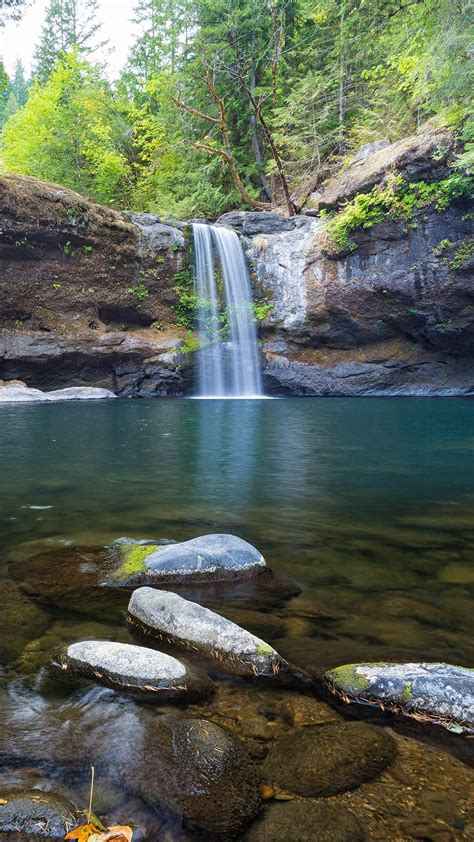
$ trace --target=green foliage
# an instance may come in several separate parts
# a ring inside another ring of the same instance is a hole
[[[57,62],[71,51],[76,51],[84,56],[89,56],[106,43],[97,44],[97,36],[102,26],[97,19],[98,5],[97,0],[49,0],[46,12],[40,40],[35,50],[34,60],[35,64],[34,77],[42,83],[47,81]]]
[[[328,220],[324,233],[329,251],[347,250],[352,252],[357,247],[351,235],[356,229],[368,229],[387,218],[408,221],[412,221],[416,210],[431,205],[439,211],[445,210],[450,204],[458,199],[472,195],[474,178],[456,172],[447,178],[436,182],[406,182],[399,176],[393,177],[388,185],[382,190],[376,187],[371,192],[357,195],[337,213]]]
[[[272,312],[273,308],[273,304],[269,303],[261,303],[253,302],[254,312],[254,318],[256,322],[261,322]]]
[[[456,251],[454,255],[453,259],[450,263],[450,268],[457,270],[462,268],[463,264],[471,259],[474,255],[474,238],[462,243]]]
[[[31,175],[68,186],[100,201],[120,204],[126,200],[130,174],[130,164],[123,150],[123,125],[112,108],[110,91],[96,69],[72,52],[59,62],[45,85],[35,84],[24,107],[10,117],[3,128],[1,156],[3,166],[13,172]]]
[[[138,300],[143,301],[149,297],[149,288],[145,285],[143,281],[140,281],[132,287],[128,288],[128,293],[136,297]]]

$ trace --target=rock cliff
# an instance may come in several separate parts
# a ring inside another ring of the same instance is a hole
[[[450,188],[457,147],[451,132],[426,125],[416,135],[393,144],[383,140],[363,148],[350,165],[314,190],[302,214],[292,219],[261,211],[225,213],[217,222],[235,229],[243,240],[252,268],[255,287],[274,306],[260,327],[266,390],[274,394],[315,395],[474,395],[474,256],[472,236],[472,197],[454,192],[441,201],[429,190]],[[188,394],[192,388],[195,354],[185,352],[186,331],[176,325],[180,278],[189,271],[190,249],[187,227],[183,223],[163,224],[157,216],[119,212],[95,204],[62,187],[19,176],[3,175],[0,181],[0,378],[25,380],[28,385],[48,390],[68,386],[97,386],[125,396]],[[381,197],[394,180],[411,189],[409,215],[384,214],[351,227],[349,243],[327,246],[328,223],[362,196]]]
[[[442,208],[434,201],[423,200],[424,185],[443,184],[451,175],[456,143],[449,132],[427,126],[420,134],[395,144],[376,144],[372,152],[369,148],[346,169],[312,194],[304,214],[291,220],[267,214],[227,214],[218,221],[234,226],[246,240],[248,253],[255,270],[255,279],[272,298],[275,307],[263,324],[264,370],[267,391],[277,394],[316,395],[474,395],[474,259],[472,235],[472,205],[467,195],[452,199]],[[395,175],[405,183],[420,185],[422,199],[414,202],[409,219],[387,217],[376,224],[351,230],[351,248],[328,249],[323,233],[329,217],[313,218],[323,208],[335,213],[359,195],[383,189]]]
[[[191,370],[187,355],[178,353],[183,341],[183,331],[177,328],[174,307],[177,301],[173,279],[186,265],[188,246],[181,226],[163,225],[158,218],[147,214],[126,214],[95,204],[66,188],[25,177],[2,174],[0,183],[0,377],[7,379],[18,378],[33,386],[49,390],[63,386],[97,386],[107,388],[120,395],[174,394],[186,390]]]

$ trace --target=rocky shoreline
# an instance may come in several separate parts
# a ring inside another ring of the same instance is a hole
[[[473,671],[445,664],[399,663],[341,665],[319,679],[294,668],[266,640],[253,635],[235,621],[179,595],[189,587],[190,570],[183,558],[196,568],[206,560],[211,570],[206,581],[199,580],[194,584],[213,593],[212,575],[219,577],[219,568],[245,568],[249,561],[267,567],[258,550],[232,535],[210,535],[182,543],[128,543],[122,538],[117,546],[139,547],[145,560],[163,557],[171,590],[160,590],[164,571],[150,567],[149,585],[132,590],[128,606],[129,629],[138,636],[137,642],[103,640],[91,635],[46,653],[49,663],[35,673],[40,686],[63,686],[62,694],[82,692],[85,702],[54,705],[43,712],[35,728],[15,717],[15,700],[2,693],[4,732],[0,740],[1,765],[12,770],[33,767],[42,775],[29,790],[0,783],[0,838],[7,840],[15,825],[15,840],[61,839],[78,815],[77,806],[54,781],[57,774],[65,784],[72,775],[80,780],[89,764],[93,764],[100,779],[168,812],[169,820],[185,823],[169,833],[169,840],[232,839],[261,842],[273,839],[277,827],[282,842],[291,842],[297,821],[302,841],[313,839],[313,822],[318,821],[318,839],[351,842],[373,837],[367,826],[367,812],[357,793],[379,787],[381,778],[395,774],[398,755],[408,748],[396,732],[386,728],[408,718],[423,731],[429,721],[458,741],[474,731]],[[11,591],[9,599],[32,600],[32,624],[40,622],[41,604],[64,604],[68,586],[60,577],[51,552],[22,571],[25,593]],[[80,548],[75,570],[68,561],[69,576],[90,600],[92,575],[111,606],[110,595],[123,590],[123,583],[100,585],[100,571],[108,555],[95,553],[99,570],[94,574],[91,555]],[[357,720],[367,705],[381,707],[386,716],[376,724]],[[234,619],[258,622],[258,612],[243,609],[235,602]],[[230,611],[236,582],[235,578],[222,581]],[[277,620],[261,615],[269,631],[278,635]],[[133,840],[162,838],[152,830],[144,837],[138,829]],[[57,596],[46,584],[58,581]],[[345,707],[353,721],[341,719]],[[253,573],[255,588],[263,574]],[[173,704],[186,708],[180,713],[173,712]],[[345,797],[354,791],[356,796],[348,804]],[[262,579],[273,578],[268,569]]]

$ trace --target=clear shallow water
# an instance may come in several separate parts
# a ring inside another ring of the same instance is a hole
[[[275,646],[287,657],[318,672],[340,663],[385,658],[444,660],[474,666],[472,606],[474,531],[474,404],[468,400],[309,399],[271,400],[165,400],[11,406],[0,408],[1,438],[0,577],[10,577],[9,560],[20,563],[39,551],[75,544],[103,545],[119,536],[184,539],[208,532],[229,531],[248,539],[261,550],[278,575],[298,582],[302,595],[270,612],[279,622]],[[23,732],[22,741],[51,740],[47,718],[57,699],[39,685],[31,685],[53,646],[88,635],[128,640],[122,618],[107,616],[106,594],[100,616],[86,617],[68,603],[66,612],[47,607],[52,624],[36,642],[33,637],[17,660],[6,665],[1,683],[0,708],[16,710],[10,726],[28,721],[28,710],[33,711],[30,737]],[[61,701],[62,715],[70,717],[74,708],[100,710],[101,691],[90,691],[88,696]]]

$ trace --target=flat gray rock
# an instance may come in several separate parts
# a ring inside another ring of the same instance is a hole
[[[456,733],[474,733],[474,670],[462,667],[443,663],[362,663],[343,666],[327,671],[324,675],[325,682],[334,694],[346,701],[377,705],[386,710],[412,717],[423,723],[439,724]]]
[[[211,534],[195,538],[185,542],[162,545],[148,545],[137,546],[134,542],[116,544],[112,551],[114,567],[107,576],[106,584],[112,585],[169,583],[238,580],[269,572],[269,568],[260,552],[250,544],[237,536],[226,534]]]
[[[271,646],[231,621],[212,611],[198,604],[185,599],[174,593],[146,587],[142,587],[133,592],[128,609],[128,616],[131,626],[146,634],[192,650],[220,661],[225,670],[242,676],[272,676],[288,665]]]
[[[194,698],[208,695],[213,685],[207,678],[192,671],[178,660],[164,653],[138,646],[108,641],[89,640],[71,644],[60,651],[57,662],[62,671],[84,678],[93,680],[110,687],[156,698],[170,700],[181,698]]]
[[[0,387],[0,403],[21,402],[49,402],[67,400],[91,400],[111,398],[115,397],[114,393],[106,389],[91,387],[73,387],[46,392],[19,384],[7,384]]]

